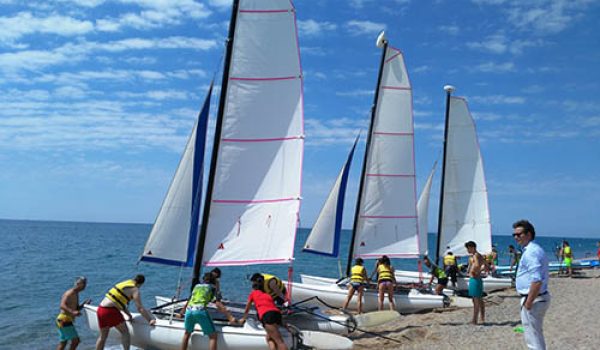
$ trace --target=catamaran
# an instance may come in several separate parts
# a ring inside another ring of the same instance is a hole
[[[418,222],[417,218],[412,103],[412,92],[403,56],[400,50],[390,46],[382,32],[377,40],[377,46],[382,49],[381,60],[360,183],[358,200],[347,264],[347,275],[355,256],[369,259],[380,258],[383,254],[392,257],[418,257]],[[304,251],[337,257],[344,197],[351,160],[356,145],[356,141],[306,242]],[[302,283],[292,283],[292,301],[303,300],[315,296],[333,306],[341,307],[346,299],[347,292],[345,283],[339,283],[334,279],[316,276],[301,275]],[[413,288],[395,291],[395,302],[397,310],[403,313],[413,312],[444,306],[447,301],[443,296],[421,293]],[[378,304],[377,290],[368,287],[364,294],[363,311],[377,310]],[[356,306],[355,298],[349,306]]]
[[[435,252],[435,259],[438,264],[442,253],[441,248],[446,246],[456,257],[468,255],[464,244],[468,241],[473,241],[477,243],[478,250],[482,252],[488,252],[492,251],[491,234],[491,227],[486,185],[482,160],[474,122],[469,111],[465,98],[451,96],[454,87],[446,85],[446,113],[440,201],[439,209],[437,246]],[[395,275],[397,280],[403,283],[417,283],[430,279],[431,274],[414,271],[397,271]],[[497,278],[489,275],[483,278],[484,291],[488,292],[493,290],[511,288],[512,280],[508,278]],[[468,277],[458,277],[456,289],[465,292],[468,288]],[[426,186],[431,186],[432,171]],[[421,213],[421,220],[427,220],[426,214]],[[419,200],[428,201],[428,197],[423,197]],[[420,233],[426,238],[427,231]],[[427,244],[427,240],[423,239],[422,245]],[[421,227],[426,227],[424,222]],[[423,251],[427,251],[426,245]]]
[[[291,263],[301,199],[301,173],[304,143],[303,102],[303,80],[297,34],[295,7],[289,0],[234,0],[226,49],[214,140],[202,215],[201,208],[204,154],[210,103],[211,87],[141,256],[142,261],[179,266],[193,266],[192,286],[199,282],[201,266],[229,266],[257,264]],[[155,311],[157,321],[154,327],[141,320],[138,313],[128,325],[132,344],[140,347],[167,350],[180,348],[184,330],[183,320],[172,317],[173,313]],[[242,327],[216,321],[219,349],[263,349],[267,347],[264,328],[257,320],[249,319]],[[302,345],[322,349],[350,349],[353,343],[349,339],[335,334],[302,330],[294,331],[282,329],[283,336],[290,347],[296,348]],[[208,349],[208,339],[198,326],[191,336],[190,349]],[[96,307],[87,305],[84,310],[90,329],[98,331]]]

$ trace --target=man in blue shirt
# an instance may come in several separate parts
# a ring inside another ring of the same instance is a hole
[[[521,296],[521,317],[526,343],[529,349],[545,350],[546,348],[543,332],[543,319],[550,304],[550,295],[547,288],[549,279],[548,262],[544,251],[538,244],[534,242],[535,236],[535,230],[532,224],[526,220],[521,220],[513,223],[513,236],[518,244],[523,247],[523,252],[516,275],[516,287],[517,291]]]

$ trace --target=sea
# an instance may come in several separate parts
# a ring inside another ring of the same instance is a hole
[[[80,295],[81,300],[89,297],[96,305],[113,284],[142,272],[146,277],[146,282],[141,289],[143,303],[147,308],[155,306],[154,295],[175,296],[178,287],[185,292],[189,290],[191,269],[137,262],[151,228],[149,224],[123,224],[44,221],[0,220],[0,260],[3,266],[0,276],[0,349],[49,349],[57,347],[58,339],[54,319],[59,310],[61,295],[72,286],[76,276],[87,276],[88,286]],[[310,274],[337,278],[345,268],[350,231],[342,233],[340,259],[301,252],[301,248],[310,229],[298,229],[293,267],[294,280],[299,280],[299,274]],[[221,282],[224,298],[244,301],[250,290],[249,276],[256,272],[268,272],[287,279],[289,265],[254,265],[238,267],[223,267]],[[592,239],[568,237],[576,259],[595,255],[597,241]],[[78,349],[93,349],[97,335],[91,332],[80,319],[76,324],[82,342]],[[515,244],[511,236],[495,235],[493,241],[500,253],[500,264],[508,264],[508,244]],[[561,243],[561,238],[540,236],[535,239],[547,251],[549,258],[553,260],[555,247]],[[412,259],[393,260],[393,265],[398,269],[416,269],[416,261]],[[434,247],[435,235],[429,234],[429,246]],[[368,260],[366,265],[368,272],[372,270],[374,262]],[[106,346],[110,349],[120,349],[119,345],[113,343]]]

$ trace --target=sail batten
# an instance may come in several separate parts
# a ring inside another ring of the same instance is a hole
[[[459,97],[450,97],[448,128],[447,154],[444,184],[444,203],[440,236],[440,245],[444,247],[448,246],[453,253],[458,256],[468,255],[464,243],[468,241],[476,241],[479,252],[491,252],[491,225],[489,212],[487,190],[479,144],[474,123],[465,100]]]

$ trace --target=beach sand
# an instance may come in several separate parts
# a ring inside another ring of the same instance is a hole
[[[350,337],[354,340],[356,349],[526,349],[522,333],[516,333],[513,329],[520,325],[520,298],[513,289],[490,293],[485,299],[486,305],[486,322],[482,325],[469,325],[472,316],[473,308],[435,310],[428,313],[402,316],[400,319],[369,330],[396,340],[398,342],[380,338],[370,334],[358,332],[352,333]],[[579,273],[572,278],[560,277],[551,277],[549,284],[549,290],[552,297],[551,304],[544,321],[544,333],[548,349],[598,349],[600,340],[600,270],[592,270]]]

